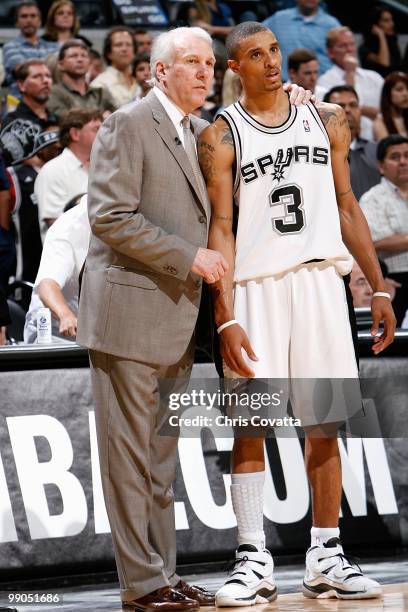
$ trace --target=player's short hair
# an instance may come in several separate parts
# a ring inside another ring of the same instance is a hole
[[[330,89],[325,95],[322,102],[326,102],[330,103],[330,99],[333,94],[338,93],[343,93],[345,92],[353,94],[357,101],[359,102],[359,97],[354,87],[350,85],[338,85],[340,86],[335,86]]]
[[[236,56],[242,41],[257,33],[265,31],[270,31],[268,28],[260,23],[251,21],[247,21],[239,24],[233,28],[233,29],[228,35],[226,39],[226,47],[228,59],[236,59]]]
[[[292,70],[297,71],[301,64],[310,62],[311,61],[317,60],[317,56],[315,52],[305,48],[297,48],[288,55],[288,70]]]
[[[41,59],[35,59],[34,58],[24,62],[14,69],[13,73],[16,81],[24,81],[29,75],[30,71],[30,67],[33,66],[40,65],[47,66],[46,62]]]
[[[402,144],[408,143],[408,138],[399,134],[392,134],[380,140],[377,146],[377,160],[381,162],[384,160],[387,153],[389,147]]]
[[[345,26],[340,26],[338,27],[333,28],[328,32],[327,36],[326,41],[327,48],[330,49],[334,47],[336,43],[339,36],[344,33],[349,32],[353,34],[349,27]]]

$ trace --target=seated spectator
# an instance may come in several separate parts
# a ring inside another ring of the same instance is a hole
[[[84,109],[72,109],[61,122],[60,141],[63,151],[59,156],[46,163],[39,172],[34,188],[35,194],[37,198],[40,227],[43,241],[47,230],[62,213],[66,204],[74,197],[87,191],[89,161],[92,145],[102,120],[100,110]]]
[[[88,71],[86,75],[86,80],[88,84],[92,82],[98,75],[102,73],[105,67],[101,54],[96,50],[90,47],[89,51],[90,61],[90,65]]]
[[[365,119],[361,117],[361,112],[358,95],[354,88],[348,85],[342,85],[333,88],[325,95],[324,102],[334,103],[340,106],[344,109],[350,130],[351,140],[349,155],[350,176],[351,184],[355,197],[358,199],[367,191],[372,187],[380,182],[381,176],[378,167],[376,154],[377,148],[375,143],[368,141],[360,136],[361,128],[361,121]]]
[[[34,194],[34,184],[41,167],[60,153],[59,130],[57,126],[50,126],[47,130],[35,136],[32,142],[30,152],[20,160],[16,160],[15,165],[9,170],[13,188],[14,200],[13,204],[14,214],[18,220],[18,257],[20,261],[21,278],[26,281],[34,282],[38,271],[42,250],[42,243],[39,224],[37,203]],[[28,306],[29,299],[25,305]]]
[[[110,92],[117,107],[132,101],[141,95],[141,90],[132,72],[132,66],[136,51],[136,44],[133,37],[133,32],[128,28],[124,26],[119,26],[112,29],[105,38],[104,43],[103,56],[105,61],[108,65],[106,69],[91,83],[91,87],[101,87]]]
[[[381,112],[376,118],[374,122],[374,136],[376,140],[380,140],[391,134],[399,134],[408,137],[408,74],[400,72],[393,72],[386,77],[382,91],[380,104]]]
[[[400,326],[408,306],[408,139],[399,135],[392,135],[378,142],[377,153],[382,179],[380,184],[373,187],[361,197],[360,204],[367,220],[378,256],[388,265],[389,276],[401,284],[401,288],[397,290],[395,300],[393,304],[398,326]]]
[[[307,49],[299,48],[291,52],[288,57],[288,71],[290,82],[296,84],[313,93],[318,100],[323,100],[324,90],[317,86],[317,81],[319,73],[319,64],[316,53]]]
[[[134,31],[133,35],[136,46],[135,52],[139,55],[146,55],[150,58],[151,51],[152,45],[152,37],[148,31],[144,29],[139,28]]]
[[[41,26],[41,15],[40,10],[37,4],[34,0],[25,0],[16,6],[16,27],[20,30],[20,34],[14,39],[6,43],[3,48],[3,61],[6,72],[6,78],[5,85],[9,86],[12,93],[18,96],[19,94],[15,81],[15,77],[13,71],[25,62],[31,59],[45,59],[51,54],[56,53],[58,48],[58,44],[51,42],[47,42],[38,36],[38,31]]]
[[[152,87],[149,81],[151,77],[150,68],[150,58],[146,55],[137,55],[134,61],[133,67],[134,75],[136,79],[137,83],[140,88],[141,92],[140,97],[142,98],[149,92]]]
[[[21,93],[22,99],[15,111],[7,114],[4,118],[0,135],[0,145],[5,159],[6,165],[10,165],[26,156],[36,136],[50,125],[57,122],[56,117],[49,112],[47,105],[50,94],[52,83],[50,72],[47,66],[43,60],[32,59],[20,65],[16,71],[17,84]],[[21,138],[24,133],[25,138]]]
[[[366,308],[371,306],[372,297],[373,291],[364,274],[358,264],[354,262],[350,278],[350,288],[353,298],[353,302],[354,308]],[[386,265],[380,261],[380,263],[385,283],[385,290],[391,295],[391,301],[393,301],[396,295],[396,291],[401,285],[394,280],[388,277],[388,270]]]
[[[52,86],[48,104],[48,108],[59,118],[73,108],[97,108],[103,113],[109,114],[114,111],[116,107],[111,95],[104,87],[90,87],[85,79],[90,66],[90,57],[88,48],[84,42],[80,40],[73,39],[64,43],[60,49],[58,57],[58,66],[61,76],[61,82]]]
[[[44,29],[43,40],[60,44],[61,45],[74,38],[82,40],[89,48],[93,44],[86,38],[79,34],[80,27],[80,23],[76,13],[75,5],[69,0],[55,0],[52,4],[48,11]]]
[[[194,24],[196,26],[201,27],[207,31],[213,38],[224,41],[232,29],[235,24],[232,15],[231,10],[228,5],[217,1],[219,0],[196,0],[195,5],[197,9],[197,19]]]
[[[362,134],[367,140],[373,140],[372,127],[372,121],[378,113],[379,109],[381,92],[383,84],[383,78],[376,72],[364,69],[358,66],[354,36],[350,29],[346,27],[339,27],[329,31],[327,38],[327,52],[334,64],[326,73],[319,77],[317,84],[327,91],[333,87],[344,84],[351,85],[357,92],[359,97],[362,115],[370,120]]]
[[[7,342],[6,333],[6,326],[11,323],[10,315],[7,303],[6,295],[1,285],[0,286],[0,346],[4,346]]]
[[[369,21],[367,31],[364,35],[364,41],[359,50],[359,54],[362,67],[375,71],[385,77],[391,72],[400,70],[402,62],[397,35],[395,35],[393,14],[385,5],[374,7],[374,11]]]
[[[11,219],[11,202],[10,185],[5,166],[2,156],[0,154],[0,288],[6,289],[10,277],[14,273],[16,261],[16,252],[14,236]]]
[[[29,343],[35,342],[37,337],[37,313],[39,308],[47,307],[51,309],[52,319],[52,335],[54,340],[66,338],[71,340],[75,339],[77,328],[78,298],[79,292],[79,277],[88,249],[90,234],[86,197],[85,195],[78,204],[58,218],[46,236],[39,270],[36,278],[30,305],[26,318],[24,333],[24,342]]]
[[[296,0],[297,7],[278,11],[266,19],[263,24],[272,30],[280,44],[282,56],[282,75],[284,80],[288,80],[288,74],[286,68],[289,54],[294,50],[301,47],[314,51],[317,55],[321,71],[325,72],[332,66],[331,62],[326,53],[326,38],[329,31],[341,25],[337,19],[326,13],[319,5],[321,0]]]

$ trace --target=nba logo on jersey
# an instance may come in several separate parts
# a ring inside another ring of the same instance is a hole
[[[310,132],[310,127],[308,121],[309,120],[303,120],[303,125],[305,133],[306,132]]]

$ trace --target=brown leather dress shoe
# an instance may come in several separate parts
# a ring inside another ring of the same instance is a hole
[[[122,602],[122,609],[127,611],[138,612],[179,612],[183,611],[194,612],[199,610],[199,605],[196,600],[190,598],[179,591],[169,586],[165,586],[150,593],[138,599]]]
[[[215,606],[215,594],[201,587],[193,585],[190,585],[181,579],[175,586],[174,589],[175,589],[189,598],[194,600],[200,604],[200,606]]]

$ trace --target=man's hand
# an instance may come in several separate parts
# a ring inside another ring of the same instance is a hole
[[[310,90],[306,90],[302,87],[295,84],[289,83],[291,84],[285,84],[283,87],[284,90],[290,93],[289,99],[291,104],[298,106],[302,104],[306,104],[310,101],[315,102],[316,100],[315,96]]]
[[[59,331],[61,335],[71,337],[75,337],[77,332],[77,318],[70,309],[67,309],[60,318],[60,322]]]
[[[249,358],[253,361],[259,361],[253,350],[247,335],[239,324],[233,324],[221,331],[220,336],[220,352],[227,366],[236,373],[245,378],[254,377],[254,372],[248,366],[244,360],[242,354],[242,349],[245,350]]]
[[[396,320],[390,300],[385,297],[377,296],[379,297],[373,297],[371,305],[372,319],[373,321],[371,329],[371,334],[374,338],[374,343],[372,347],[373,352],[377,355],[393,342],[395,333],[396,324]],[[381,321],[383,322],[384,328],[382,335],[378,335],[378,328]]]
[[[214,250],[203,248],[199,248],[193,263],[191,270],[194,273],[200,276],[209,284],[215,283],[223,277],[229,266],[222,254]]]
[[[356,70],[358,66],[358,62],[356,57],[355,56],[350,54],[345,56],[343,62],[343,66],[346,73],[354,73]]]

